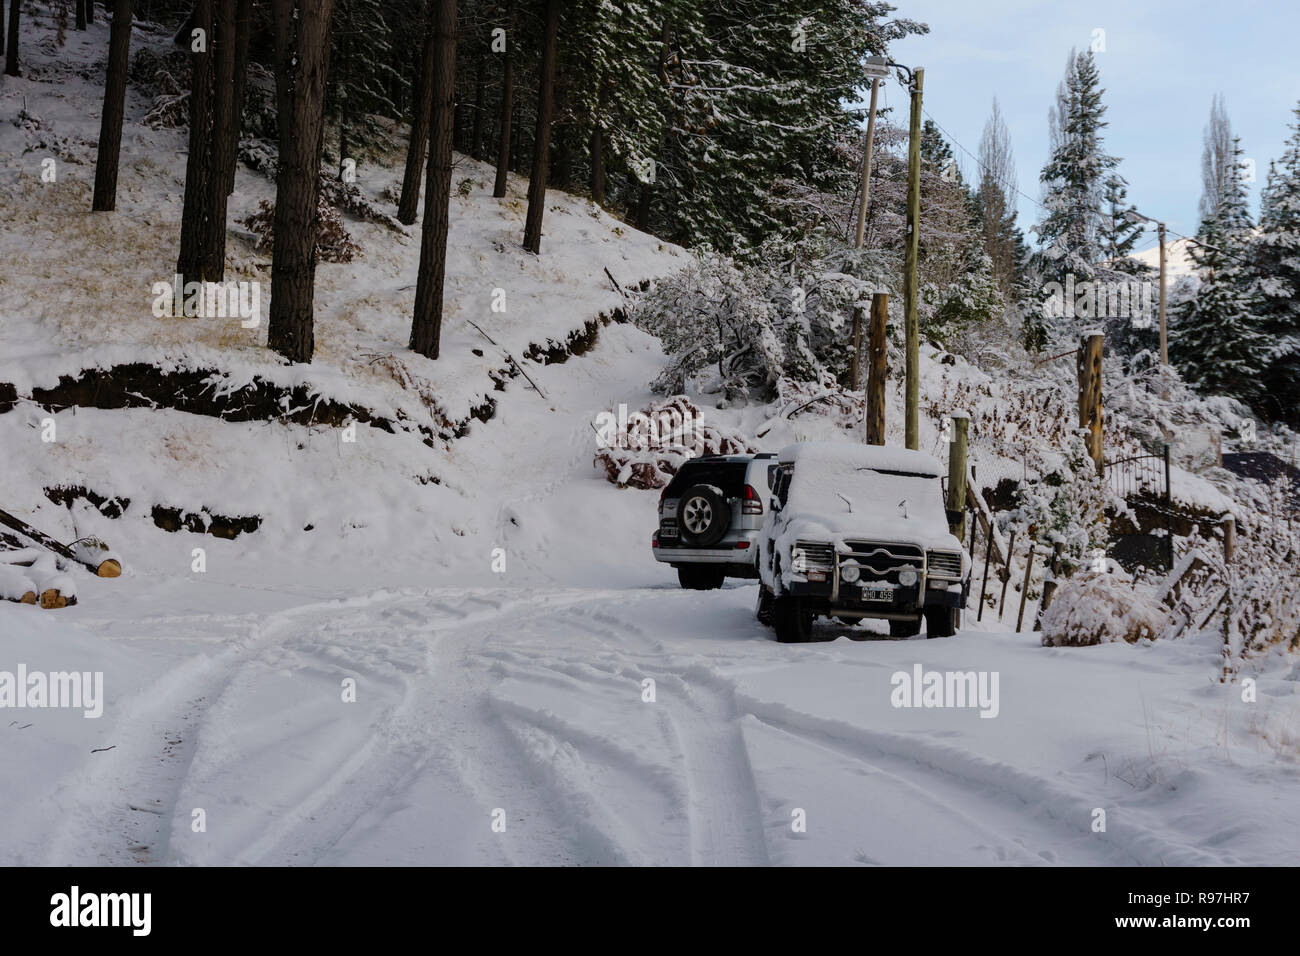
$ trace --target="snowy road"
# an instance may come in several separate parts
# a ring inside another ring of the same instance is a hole
[[[41,636],[46,648],[107,637],[116,651],[100,652],[107,689],[134,686],[98,721],[28,711],[34,726],[5,733],[22,766],[23,794],[1,826],[6,862],[149,864],[567,863],[572,864],[1199,864],[1288,861],[1296,848],[1294,825],[1269,819],[1259,798],[1242,803],[1232,788],[1267,772],[1214,737],[1234,733],[1230,697],[1207,685],[1188,695],[1189,647],[1095,648],[1086,656],[1044,649],[1029,637],[968,631],[951,640],[847,640],[828,624],[818,645],[776,645],[751,615],[752,586],[705,594],[664,588],[522,590],[460,587],[376,592],[341,601],[310,602],[256,615],[160,615],[124,625],[92,620]],[[917,665],[928,669],[993,670],[1002,674],[999,715],[985,720],[973,709],[904,709],[891,705],[891,675]],[[1297,782],[1293,771],[1274,780],[1276,799],[1294,799]],[[1095,808],[1106,809],[1106,832],[1094,832]]]

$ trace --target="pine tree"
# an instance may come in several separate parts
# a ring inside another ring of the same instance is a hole
[[[1294,421],[1300,420],[1300,108],[1299,104],[1294,111],[1295,119],[1281,159],[1270,166],[1266,187],[1262,194],[1259,230],[1254,247],[1255,266],[1259,273],[1265,331],[1274,347],[1274,356],[1265,372],[1265,391],[1273,400],[1264,412]]]
[[[1212,100],[1210,118],[1204,132],[1202,160],[1202,192],[1199,208],[1201,218],[1206,219],[1212,216],[1219,206],[1222,197],[1235,173],[1232,165],[1232,131],[1222,94],[1217,94]]]
[[[1170,357],[1185,379],[1202,393],[1230,395],[1254,406],[1262,398],[1261,375],[1273,350],[1261,327],[1259,283],[1250,259],[1253,225],[1249,211],[1247,191],[1241,171],[1242,152],[1239,138],[1233,138],[1232,168],[1238,171],[1225,182],[1217,210],[1201,223],[1197,238],[1201,244],[1192,244],[1188,251],[1197,267],[1201,283],[1171,330]]]
[[[1135,208],[1127,201],[1127,181],[1115,171],[1107,178],[1104,185],[1102,217],[1099,226],[1099,239],[1105,263],[1110,270],[1127,274],[1145,274],[1148,270],[1144,264],[1130,258],[1133,250],[1143,231],[1140,221],[1131,219],[1128,214]]]
[[[132,21],[132,0],[116,0],[113,11],[109,53],[105,84],[104,104],[101,115],[101,128],[98,143],[92,211],[111,211],[115,209],[129,52]]]
[[[1071,273],[1077,281],[1091,280],[1105,253],[1100,243],[1103,185],[1107,173],[1116,166],[1119,160],[1103,151],[1101,131],[1106,125],[1098,72],[1092,52],[1072,53],[1067,66],[1067,76],[1058,91],[1058,104],[1053,113],[1053,151],[1039,178],[1045,187],[1043,204],[1047,211],[1035,229],[1041,245],[1046,247],[1039,257],[1038,265],[1046,281],[1064,282]]]
[[[293,362],[310,362],[314,351],[314,289],[320,168],[323,146],[324,109],[334,0],[272,0],[279,157],[273,231],[272,277],[267,346]]]
[[[330,60],[331,71],[326,107],[329,118],[336,124],[338,132],[338,161],[341,175],[346,160],[359,161],[370,156],[388,140],[388,130],[377,121],[378,117],[397,118],[399,113],[389,94],[395,74],[393,69],[390,30],[381,0],[338,0],[331,40],[332,48]]]

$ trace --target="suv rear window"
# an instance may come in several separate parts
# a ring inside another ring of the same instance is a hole
[[[665,497],[671,498],[678,497],[694,484],[706,484],[718,487],[726,497],[743,497],[748,462],[742,461],[725,462],[715,461],[689,461],[684,463],[667,487]]]

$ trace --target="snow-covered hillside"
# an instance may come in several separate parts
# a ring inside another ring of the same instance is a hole
[[[265,349],[265,324],[154,317],[152,283],[169,280],[179,229],[183,136],[138,125],[148,103],[129,101],[118,212],[89,213],[90,152],[99,109],[93,62],[106,43],[102,21],[58,51],[31,48],[31,76],[1,87],[0,383],[15,385],[13,408],[0,414],[0,505],[63,540],[97,533],[123,557],[124,574],[111,581],[76,572],[77,606],[48,611],[0,600],[0,674],[102,672],[102,716],[71,708],[15,708],[0,719],[0,862],[7,864],[804,864],[1143,865],[1291,863],[1300,847],[1300,665],[1279,654],[1251,664],[1258,699],[1222,682],[1222,644],[1206,633],[1178,641],[1051,649],[992,610],[948,640],[889,640],[876,628],[818,624],[819,644],[780,646],[753,616],[757,587],[734,581],[718,592],[684,591],[650,553],[657,493],[614,487],[594,465],[596,417],[621,405],[640,409],[666,359],[657,340],[615,315],[626,303],[605,272],[627,287],[678,269],[687,254],[574,197],[551,192],[541,258],[520,249],[525,182],[512,179],[508,200],[491,199],[489,170],[462,158],[454,179],[443,356],[432,363],[406,350],[419,239],[344,217],[362,251],[354,262],[319,267],[315,362],[288,368]],[[393,432],[361,422],[233,421],[168,406],[43,408],[31,396],[69,375],[132,364],[220,376],[218,392],[260,381],[385,417]],[[922,353],[922,451],[943,453],[942,410],[991,410],[1017,388],[929,346]],[[774,450],[792,440],[846,436],[829,416],[775,417],[771,407],[717,407],[701,397],[706,415]],[[934,672],[974,674],[987,693],[980,706],[914,706],[909,682]],[[157,509],[262,520],[234,539],[158,527]],[[1027,427],[1011,421],[980,467],[1014,469],[1045,453]],[[1207,480],[1176,468],[1175,498],[1224,511],[1236,506]],[[231,243],[232,274],[266,280],[267,260],[240,238]],[[272,194],[269,181],[241,169],[235,217]],[[130,503],[112,519],[81,497],[65,508],[47,497],[57,487]],[[359,170],[359,185],[375,200],[399,176],[398,162]],[[899,394],[890,392],[889,442],[900,443]],[[42,159],[58,159],[56,182],[41,182]]]

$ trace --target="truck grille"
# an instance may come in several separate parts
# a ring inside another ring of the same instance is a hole
[[[922,549],[909,545],[862,541],[849,541],[845,543],[851,553],[847,556],[853,558],[862,568],[862,578],[872,580],[884,580],[897,584],[899,572],[910,568],[920,572],[924,563],[924,554]]]
[[[928,571],[931,576],[935,576],[954,579],[960,579],[962,571],[962,558],[960,553],[932,551],[928,555]]]

